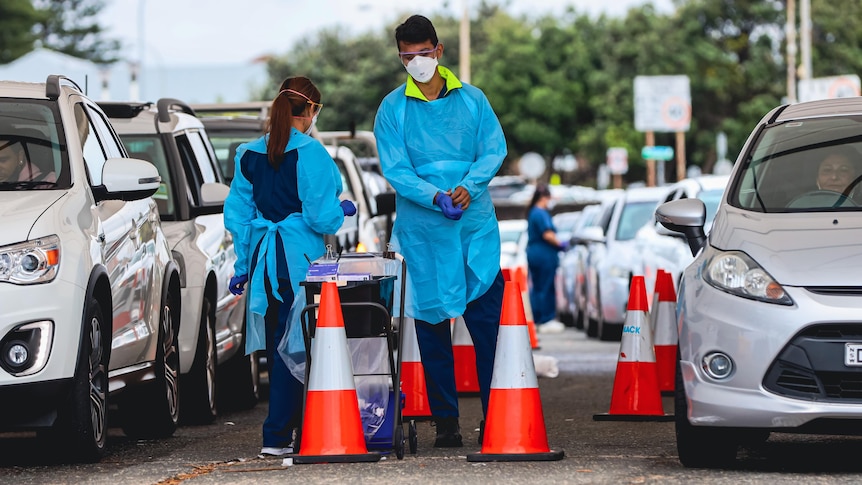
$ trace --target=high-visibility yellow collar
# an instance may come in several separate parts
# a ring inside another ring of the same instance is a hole
[[[446,67],[438,65],[437,68],[439,73],[445,82],[447,94],[454,89],[461,88],[462,84],[458,78]],[[425,101],[429,101],[419,88],[411,76],[408,75],[406,85],[405,96],[412,97]]]

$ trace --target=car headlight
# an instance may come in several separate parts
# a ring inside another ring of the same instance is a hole
[[[722,251],[711,248],[706,256],[702,274],[705,281],[712,286],[723,291],[742,297],[770,303],[785,305],[793,305],[792,299],[787,295],[782,286],[778,283],[757,263],[745,253],[738,251]]]
[[[55,235],[0,248],[0,282],[9,282],[15,284],[34,284],[47,282],[53,280],[57,273],[60,262],[60,239]]]

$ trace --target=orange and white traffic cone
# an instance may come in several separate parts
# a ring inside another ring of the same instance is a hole
[[[462,315],[454,319],[452,334],[452,342],[455,372],[456,390],[459,395],[476,395],[480,392],[476,362],[476,357],[474,345],[468,329]]]
[[[424,369],[421,359],[415,327],[415,321],[411,318],[404,318],[402,342],[404,346],[401,367],[401,389],[405,396],[402,416],[409,418],[431,417],[431,413],[427,391]]]
[[[529,333],[530,343],[532,349],[540,349],[537,336],[536,328],[529,298],[529,290],[526,271],[522,267],[518,266],[515,270],[513,280],[519,284],[523,307],[525,312],[525,316]]]
[[[676,297],[672,275],[667,272],[663,272],[658,275],[656,286],[659,295],[656,309],[654,309],[656,326],[655,337],[655,350],[658,379],[658,386],[661,393],[666,394],[672,394],[675,388],[675,376],[678,341],[678,331],[676,323]]]
[[[335,282],[324,282],[322,286],[319,313],[311,345],[311,358],[309,365],[299,454],[292,459],[296,464],[317,463],[379,462],[381,455],[374,453],[368,453],[363,432],[353,374],[351,355],[348,346],[338,290]]]
[[[653,290],[651,302],[649,309],[649,322],[652,335],[655,336],[656,334],[656,320],[657,312],[656,312],[659,299],[659,283],[660,275],[665,271],[659,268],[656,272],[656,277],[654,280]]]
[[[632,277],[630,293],[622,336],[609,413],[593,415],[594,420],[601,421],[611,420],[618,421],[667,421],[673,419],[673,415],[664,415],[658,382],[654,348],[648,320],[647,301],[644,279],[641,275]]]
[[[551,451],[548,444],[539,390],[531,350],[528,345],[529,337],[520,289],[516,282],[506,282],[487,413],[481,452],[467,455],[467,460],[473,462],[504,461],[549,461],[563,459],[564,451]]]

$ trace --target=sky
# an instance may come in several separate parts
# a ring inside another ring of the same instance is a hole
[[[338,28],[351,35],[375,31],[415,13],[426,15],[448,12],[459,17],[466,6],[475,12],[479,0],[451,0],[423,2],[406,10],[404,0],[107,0],[98,21],[108,37],[121,40],[124,44],[123,57],[130,60],[142,59],[145,64],[160,66],[232,64],[249,62],[263,55],[284,55],[301,39],[310,37],[323,28]],[[631,6],[652,3],[660,13],[673,11],[672,0],[499,0],[511,14],[536,16],[564,11],[567,6],[574,6],[577,11],[595,15],[622,16]]]

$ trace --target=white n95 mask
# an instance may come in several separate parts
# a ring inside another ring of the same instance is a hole
[[[426,83],[432,78],[437,69],[438,63],[437,59],[418,55],[411,59],[405,67],[408,73],[417,81],[421,83]]]

